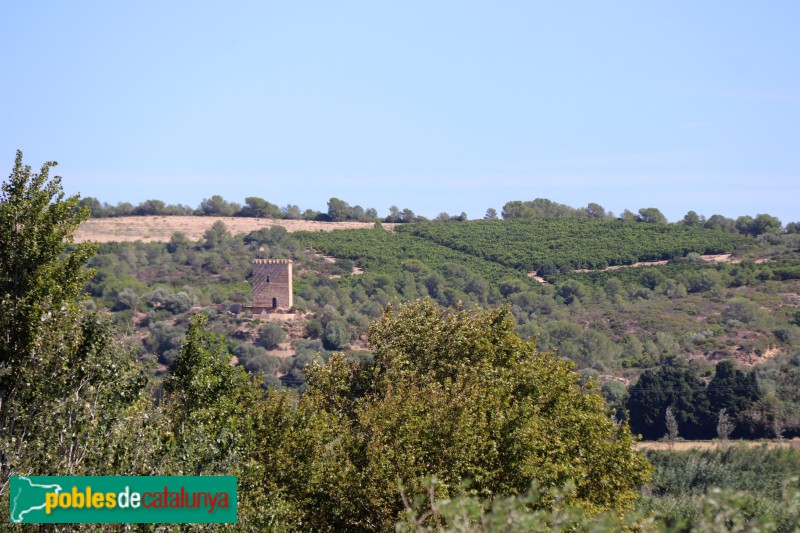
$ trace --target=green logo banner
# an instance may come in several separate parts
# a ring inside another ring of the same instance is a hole
[[[14,476],[10,480],[10,521],[14,523],[235,523],[237,519],[237,478],[232,476]]]

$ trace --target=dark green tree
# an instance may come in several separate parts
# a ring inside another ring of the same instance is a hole
[[[639,215],[638,219],[643,222],[650,223],[662,224],[666,224],[667,220],[665,216],[656,208],[641,208],[639,211]]]
[[[351,207],[344,201],[337,198],[331,198],[328,202],[328,209],[327,213],[331,221],[337,222],[346,220],[349,218]]]
[[[714,431],[711,422],[712,415],[703,383],[692,368],[667,365],[645,371],[636,383],[629,388],[629,394],[626,406],[630,414],[631,429],[636,433],[640,433],[645,439],[655,440],[662,437],[667,431],[664,418],[667,407],[671,409],[678,422],[682,436],[692,439],[714,437]]]
[[[694,211],[689,211],[683,218],[681,222],[687,226],[693,227],[702,226],[705,221],[704,217],[700,216]]]
[[[281,214],[278,206],[258,197],[247,197],[245,200],[245,205],[241,208],[237,214],[238,216],[264,218],[278,218]]]
[[[210,216],[233,216],[241,207],[237,204],[229,202],[217,194],[208,199],[203,199],[199,207],[198,214]]]
[[[739,416],[763,397],[754,372],[745,372],[737,368],[734,360],[724,360],[717,364],[714,376],[708,386],[706,392],[709,402],[709,406],[712,412],[716,413],[725,408],[727,416],[736,421]]]

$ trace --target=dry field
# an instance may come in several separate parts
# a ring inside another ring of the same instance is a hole
[[[168,242],[174,232],[183,232],[190,240],[197,240],[203,237],[204,232],[218,220],[223,222],[232,234],[245,233],[272,226],[282,226],[290,232],[299,231],[328,231],[336,229],[357,229],[373,227],[373,223],[363,222],[322,222],[298,220],[279,220],[259,218],[188,216],[135,216],[127,217],[90,219],[83,223],[75,233],[75,242],[91,241],[100,243],[141,241],[146,242]],[[387,229],[392,229],[394,224],[387,223],[382,226]]]
[[[753,441],[743,440],[731,440],[724,443],[718,440],[676,441],[671,449],[678,451],[693,450],[708,450],[717,448],[726,445],[742,445],[750,447],[756,447],[765,445],[771,448],[776,447],[793,447],[800,450],[800,439],[788,439],[784,440],[757,440]],[[636,443],[635,448],[642,450],[670,450],[670,443],[663,441],[648,441]]]

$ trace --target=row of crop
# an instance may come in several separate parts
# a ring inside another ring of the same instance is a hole
[[[524,280],[528,283],[533,283],[520,272],[497,263],[489,261],[404,233],[389,232],[378,229],[365,229],[363,230],[338,230],[327,232],[299,232],[294,235],[300,242],[330,256],[352,260],[357,265],[372,273],[395,275],[403,269],[403,264],[412,260],[418,261],[431,270],[439,271],[444,264],[459,264],[469,271],[493,283],[498,283],[504,279],[513,278]]]
[[[720,284],[726,286],[741,286],[770,280],[783,281],[800,278],[800,260],[796,258],[757,264],[750,260],[739,264],[725,263],[712,264],[699,262],[688,262],[638,268],[623,268],[612,270],[584,272],[555,273],[546,277],[549,282],[557,285],[569,280],[575,280],[596,287],[604,287],[612,279],[628,284],[654,285],[663,280],[668,279],[682,281],[691,280],[696,276],[712,273]]]
[[[583,219],[526,219],[495,221],[490,220],[455,223],[421,223],[398,228],[399,232],[416,236],[459,251],[521,270],[533,270],[545,267],[551,267],[562,271],[577,268],[593,269],[642,261],[672,259],[691,253],[720,253],[729,252],[746,242],[746,238],[721,231],[677,225],[665,225],[607,220]]]

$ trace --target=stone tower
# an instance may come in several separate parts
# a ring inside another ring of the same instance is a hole
[[[292,285],[292,260],[284,259],[254,259],[253,264],[253,290],[252,307],[264,309],[288,309],[293,306]]]

